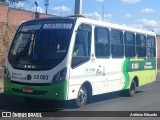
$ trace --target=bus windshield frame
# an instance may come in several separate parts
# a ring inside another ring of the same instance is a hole
[[[66,56],[67,55],[71,39],[75,23],[75,21],[74,20],[66,19],[53,19],[49,20],[45,20],[28,22],[22,24],[18,29],[13,40],[8,54],[8,58],[9,62],[13,68],[17,69],[26,70],[48,70],[52,69],[63,61]]]

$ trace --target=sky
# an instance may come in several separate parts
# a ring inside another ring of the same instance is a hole
[[[160,0],[82,0],[82,14],[87,17],[101,21],[102,21],[103,7],[104,5],[104,17],[103,21],[113,23],[124,25],[137,28],[153,31],[158,35],[160,35]],[[64,16],[73,15],[74,11],[74,6],[75,0],[49,0],[48,13],[49,14]],[[22,7],[27,10],[35,11],[35,7],[34,2],[35,0],[28,0],[28,2],[22,3],[17,4],[18,7]],[[46,0],[36,0],[38,4],[38,9],[37,7],[38,12],[45,13],[45,9],[44,2]]]

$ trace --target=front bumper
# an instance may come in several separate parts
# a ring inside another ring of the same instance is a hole
[[[17,84],[19,83],[13,83],[5,79],[4,80],[4,93],[6,94],[18,96],[24,97],[37,98],[44,99],[61,100],[67,100],[67,80],[61,81],[61,82],[54,85],[50,84],[51,85],[35,85],[29,84],[31,85],[25,85],[25,83]],[[24,87],[25,88],[33,89],[33,93],[27,93],[23,92]]]

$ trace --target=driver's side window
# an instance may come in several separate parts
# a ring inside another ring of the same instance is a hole
[[[73,51],[72,66],[73,67],[74,67],[86,61],[87,59],[88,61],[90,57],[91,45],[91,26],[83,24],[80,26],[78,27],[80,28],[78,28],[75,40],[75,43]]]
[[[78,31],[76,35],[75,43],[73,53],[73,57],[82,56],[84,56],[84,46],[83,33],[80,31]]]

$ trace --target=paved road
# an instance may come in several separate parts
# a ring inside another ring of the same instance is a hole
[[[65,106],[63,102],[58,103],[60,104],[55,103],[55,101],[37,101],[32,103],[28,103],[22,98],[12,96],[4,95],[2,92],[0,95],[0,111],[19,111],[17,112],[30,111],[48,112],[68,111],[160,111],[160,75],[158,75],[157,82],[152,83],[139,88],[138,87],[138,91],[135,97],[120,97],[118,92],[111,94],[107,94],[94,97],[94,101],[88,105],[82,108],[77,109],[72,105],[72,101],[70,102],[66,105]],[[75,118],[54,118],[57,119],[63,119],[74,120]],[[98,118],[87,118],[89,120],[91,119],[94,120]],[[121,118],[121,119],[125,120],[129,120],[126,118]],[[147,118],[147,120],[151,120],[154,118]],[[83,118],[77,118],[78,120],[85,119]],[[138,118],[138,120],[144,119],[142,118]],[[100,119],[105,119],[106,120],[106,118],[102,118]],[[109,118],[112,119],[116,119],[114,118]]]

